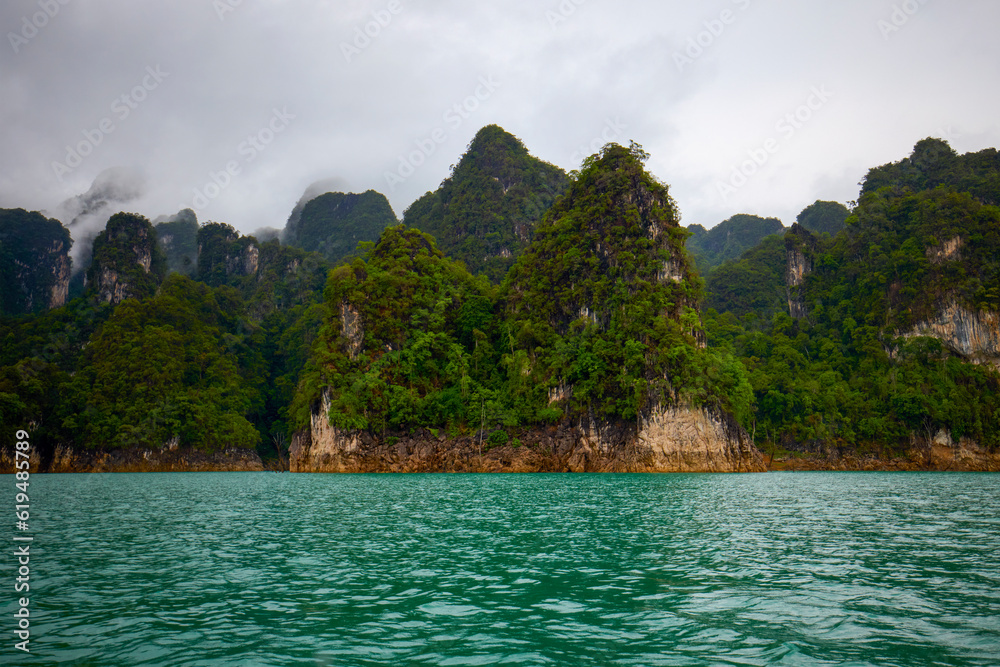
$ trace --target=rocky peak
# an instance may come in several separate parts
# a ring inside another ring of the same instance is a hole
[[[461,159],[437,190],[426,194],[411,205],[404,213],[403,220],[406,225],[431,234],[445,253],[464,262],[472,272],[485,274],[495,283],[500,282],[509,268],[531,240],[535,228],[545,212],[565,190],[569,180],[561,169],[532,156],[518,138],[496,125],[488,125],[477,132]]]

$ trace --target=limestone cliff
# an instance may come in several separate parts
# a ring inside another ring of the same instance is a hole
[[[69,286],[71,275],[71,263],[68,253],[70,244],[55,240],[50,247],[48,253],[50,259],[49,266],[53,278],[49,292],[48,309],[57,308],[65,305],[68,299]]]
[[[807,230],[797,223],[792,225],[785,237],[787,266],[785,278],[789,312],[792,317],[797,318],[805,317],[807,310],[804,300],[804,289],[805,277],[813,271],[813,253],[816,243],[816,238]]]
[[[513,430],[514,439],[501,446],[490,447],[487,433],[452,438],[422,428],[414,434],[377,436],[361,431],[342,431],[331,426],[326,416],[330,406],[329,395],[325,393],[307,428],[295,433],[290,450],[290,471],[295,472],[334,472],[343,473],[390,472],[761,472],[766,470],[763,459],[747,433],[730,419],[712,414],[704,409],[675,408],[655,411],[638,424],[599,424],[586,420],[574,424]]]
[[[985,311],[973,311],[961,305],[953,299],[944,303],[936,317],[916,324],[910,331],[904,333],[903,337],[928,336],[938,338],[943,344],[954,352],[975,363],[987,363],[1000,367],[1000,313]]]
[[[18,209],[6,210],[0,209],[0,312],[11,314],[23,314],[41,311],[65,305],[68,296],[71,267],[69,252],[72,243],[69,233],[58,220],[46,218],[39,213]]]
[[[166,265],[162,252],[156,242],[155,232],[150,222],[143,216],[127,213],[118,213],[110,218],[104,231],[94,239],[92,263],[87,273],[88,288],[94,291],[99,299],[115,305],[128,298],[145,298],[154,294],[166,271]]]

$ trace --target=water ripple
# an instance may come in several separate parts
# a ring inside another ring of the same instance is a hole
[[[170,665],[543,665],[996,665],[1000,658],[1000,476],[971,474],[563,475],[298,475],[230,474],[33,475],[32,621],[33,664]],[[11,577],[11,560],[0,566]]]

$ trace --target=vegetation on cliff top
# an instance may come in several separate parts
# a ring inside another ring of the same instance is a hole
[[[706,274],[726,261],[735,259],[748,250],[756,246],[767,236],[785,231],[781,221],[775,218],[763,218],[759,216],[746,214],[737,214],[722,222],[708,230],[697,224],[688,227],[690,235],[687,241],[687,247],[700,273]]]
[[[331,424],[343,429],[368,429],[373,431],[422,425],[445,426],[466,423],[486,399],[487,367],[474,328],[490,317],[491,289],[486,279],[473,277],[461,264],[443,255],[429,235],[397,225],[384,231],[377,245],[369,246],[365,257],[331,271],[326,290],[327,317],[320,331],[314,353],[301,384],[294,410],[297,425],[305,424],[322,391],[329,390],[333,404],[329,412]]]
[[[198,247],[197,237],[199,229],[196,213],[191,209],[184,209],[176,214],[165,219],[159,219],[154,225],[158,241],[165,257],[169,271],[181,273],[193,278],[197,269]]]
[[[284,232],[284,241],[291,246],[318,253],[331,263],[335,264],[355,254],[359,243],[376,241],[385,228],[397,223],[396,216],[384,195],[372,189],[360,194],[335,192],[327,192],[305,202],[301,210],[292,216]]]

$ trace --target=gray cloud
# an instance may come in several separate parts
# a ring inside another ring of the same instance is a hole
[[[168,3],[116,0],[13,0],[0,6],[0,25],[7,39],[0,47],[0,206],[56,211],[59,203],[88,190],[104,169],[140,164],[148,185],[128,206],[153,218],[199,204],[198,219],[228,222],[245,232],[283,225],[307,186],[329,178],[344,190],[385,192],[399,216],[413,200],[440,184],[480,126],[495,122],[520,137],[535,155],[568,169],[577,168],[581,152],[623,126],[618,141],[637,140],[651,155],[649,168],[670,186],[686,222],[710,226],[738,211],[778,216],[787,222],[816,198],[852,200],[866,168],[903,157],[921,137],[945,135],[959,152],[1000,145],[996,115],[1000,49],[992,33],[1000,18],[1000,6],[986,0],[956,3],[849,0],[839,3],[766,3],[759,0],[719,0],[709,3],[585,0],[498,3],[283,0],[243,1],[219,17],[215,0]],[[812,89],[825,86],[830,95],[789,133],[779,122],[808,104]],[[746,166],[771,140],[778,144],[762,163]],[[733,173],[753,171],[738,188],[732,185]],[[36,19],[43,6],[60,8],[53,16]],[[412,168],[399,183],[385,176]]]

